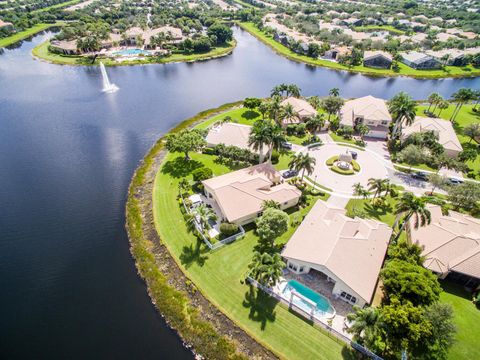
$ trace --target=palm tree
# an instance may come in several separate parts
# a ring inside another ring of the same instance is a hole
[[[480,102],[480,90],[475,90],[473,91],[474,99],[471,100],[475,100],[475,103],[472,109],[475,110],[476,110],[477,106]]]
[[[309,153],[299,153],[295,155],[293,155],[292,159],[289,164],[290,169],[294,169],[299,172],[302,171],[302,174],[301,179],[303,182],[304,175],[306,171],[309,176],[312,172],[313,174],[314,166],[316,163],[316,159],[308,154]]]
[[[414,217],[414,226],[416,230],[420,226],[424,226],[431,223],[431,215],[430,211],[426,207],[426,203],[424,199],[416,197],[413,193],[409,192],[404,192],[398,202],[395,209],[395,213],[397,217],[395,224],[397,223],[400,216],[404,215],[403,223],[397,234],[395,238],[395,244],[398,239],[401,233],[405,228],[409,222],[412,217]]]
[[[438,94],[435,95],[434,104],[434,109],[433,107],[432,113],[434,113],[437,108],[444,100],[442,96]]]
[[[415,119],[416,113],[416,103],[409,95],[404,92],[400,92],[391,99],[388,103],[388,107],[389,111],[392,115],[395,124],[392,133],[392,138],[397,138],[401,133],[403,122],[407,125],[411,125]]]
[[[259,106],[258,105],[258,110],[262,116],[262,119],[265,120],[265,115],[269,112],[270,108],[270,106],[268,102],[264,101],[263,100]]]
[[[259,152],[259,163],[263,163],[264,157],[263,150],[264,146],[269,146],[272,142],[272,134],[271,127],[268,121],[259,120],[254,123],[249,136],[248,145],[252,147],[254,150]]]
[[[283,96],[283,93],[286,92],[287,88],[287,85],[283,83],[282,84],[275,86],[271,91],[271,97],[278,96]]]
[[[355,183],[353,186],[353,194],[356,196],[362,196],[365,200],[369,195],[369,191],[363,187],[360,183]]]
[[[473,142],[472,141],[472,140],[480,138],[480,124],[476,123],[472,123],[464,128],[463,132],[465,136],[467,136],[470,138],[469,143]]]
[[[282,98],[279,96],[274,95],[276,96],[272,96],[271,100],[268,102],[269,108],[269,117],[274,120],[278,123],[280,115],[281,115],[282,105],[281,106]]]
[[[337,87],[330,89],[329,91],[329,95],[331,96],[338,97],[340,93],[340,92],[339,88],[335,88]]]
[[[289,84],[291,85],[287,85],[286,94],[287,97],[292,96],[296,97],[300,97],[301,95],[301,90],[298,86],[294,84]]]
[[[382,193],[385,189],[389,182],[389,180],[387,179],[380,179],[370,178],[368,181],[368,190],[370,191],[374,191],[374,199]]]
[[[264,286],[271,287],[275,285],[282,275],[282,271],[286,265],[283,261],[281,257],[278,253],[272,254],[266,253],[262,253],[255,251],[252,260],[248,267],[250,270],[250,276]]]
[[[278,209],[280,209],[281,206],[280,203],[274,200],[264,200],[262,204],[262,210],[265,210],[269,208]]]
[[[455,121],[456,118],[462,106],[466,103],[476,98],[472,89],[464,88],[462,88],[453,94],[453,101],[457,104],[454,110],[450,119],[450,121]]]
[[[346,330],[354,335],[353,340],[358,341],[364,344],[367,343],[368,345],[368,339],[373,339],[374,337],[373,331],[374,333],[380,320],[380,313],[375,307],[371,307],[361,308],[357,306],[353,307],[354,312],[347,315],[347,319],[352,323],[351,327]]]
[[[282,107],[281,112],[280,118],[282,118],[282,120],[286,120],[289,122],[295,118],[296,118],[297,115],[292,105],[290,104],[286,104],[286,105]]]
[[[213,210],[205,204],[203,203],[194,208],[192,211],[193,218],[192,216],[191,221],[197,220],[197,221],[200,225],[202,232],[210,227],[209,222],[209,220],[212,220],[216,218],[216,216]]]
[[[287,140],[284,132],[282,127],[276,124],[272,124],[271,127],[271,133],[270,146],[269,159],[270,163],[271,161],[272,154],[274,150],[278,151],[282,148],[282,144],[284,144]]]
[[[439,111],[437,115],[438,115],[439,118],[440,116],[440,115],[443,110],[448,108],[450,104],[447,100],[443,100],[438,103],[438,107]]]
[[[324,114],[316,114],[315,116],[311,117],[305,121],[306,127],[308,130],[312,135],[323,128],[325,124]]]
[[[357,132],[359,133],[362,140],[363,141],[365,135],[366,135],[370,132],[370,128],[366,125],[362,123],[356,126],[356,128]]]
[[[439,93],[433,92],[435,93],[430,94],[428,98],[429,106],[427,110],[429,112],[432,105],[436,104],[440,97],[441,97]]]
[[[318,109],[320,108],[321,104],[321,99],[317,96],[311,96],[308,100],[308,101],[313,108]]]

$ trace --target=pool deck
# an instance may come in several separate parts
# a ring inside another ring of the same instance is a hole
[[[283,276],[286,281],[295,280],[307,286],[311,289],[320,294],[329,300],[331,305],[333,306],[336,312],[331,324],[328,323],[328,319],[326,318],[318,319],[323,323],[330,326],[343,335],[350,339],[352,338],[352,334],[347,333],[345,323],[347,314],[353,312],[353,306],[339,299],[337,299],[333,296],[332,291],[334,284],[327,281],[327,277],[320,272],[312,271],[308,274],[296,274],[287,270]]]

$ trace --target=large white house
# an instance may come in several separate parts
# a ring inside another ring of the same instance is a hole
[[[392,230],[385,224],[375,220],[347,217],[344,209],[333,207],[322,201],[318,200],[294,234],[283,250],[282,255],[287,261],[287,267],[295,273],[299,274],[317,271],[326,275],[328,280],[335,284],[332,291],[334,295],[352,304],[363,306],[371,303],[377,284],[378,276],[384,260]]]
[[[219,176],[203,181],[205,196],[210,199],[214,199],[219,208],[223,218],[222,220],[242,225],[252,222],[263,212],[263,205],[264,201],[272,200],[278,202],[282,210],[296,205],[300,199],[301,191],[296,187],[285,182],[278,171],[269,163],[263,163]]]
[[[410,229],[410,241],[419,245],[424,249],[422,255],[426,258],[424,266],[436,273],[443,279],[448,275],[463,281],[465,285],[474,288],[480,286],[480,220],[467,215],[450,210],[448,215],[444,215],[440,206],[431,204],[426,206],[431,214],[431,220],[430,224],[415,229],[412,218]]]
[[[368,126],[370,130],[366,137],[380,138],[383,139],[387,138],[389,130],[389,126],[392,121],[392,119],[387,107],[386,101],[369,95],[367,96],[348,101],[344,105],[340,111],[340,124],[346,126],[350,126],[354,127],[358,124],[364,124]]]
[[[438,138],[438,142],[444,147],[446,154],[452,157],[456,157],[463,149],[463,148],[456,134],[451,122],[446,120],[435,118],[417,116],[411,125],[407,125],[402,128],[401,141],[406,140],[411,135],[415,133],[432,131]]]

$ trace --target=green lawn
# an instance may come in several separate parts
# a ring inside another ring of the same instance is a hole
[[[350,199],[346,206],[347,213],[352,213],[354,209],[364,211],[369,218],[372,218],[385,223],[391,226],[393,225],[395,220],[394,209],[396,202],[397,201],[393,198],[389,196],[386,199],[386,207],[376,208],[371,205],[371,200],[367,199]]]
[[[4,38],[0,38],[0,48],[8,46],[25,39],[47,29],[56,26],[60,26],[64,24],[61,22],[58,22],[50,24],[43,23],[37,24],[30,28],[20,32],[16,33]]]
[[[206,53],[185,55],[181,54],[173,54],[167,57],[145,57],[145,59],[120,62],[111,59],[97,58],[94,64],[92,64],[90,59],[82,56],[71,56],[56,54],[49,51],[48,49],[50,42],[46,41],[33,49],[32,54],[39,58],[53,63],[66,65],[99,65],[100,61],[109,66],[133,65],[144,64],[180,62],[186,62],[204,60],[227,55],[231,53],[236,45],[236,41],[224,46],[217,47]]]
[[[280,54],[292,60],[305,63],[312,65],[326,67],[334,69],[367,74],[374,76],[408,76],[422,78],[438,78],[461,77],[467,77],[480,76],[480,69],[469,66],[462,67],[448,66],[443,69],[431,70],[417,70],[409,67],[403,63],[399,63],[400,70],[396,72],[390,69],[377,69],[365,67],[363,65],[350,67],[326,60],[313,58],[295,53],[283,45],[275,41],[272,36],[266,34],[260,30],[252,23],[239,22],[238,25],[247,31]]]
[[[55,9],[62,8],[76,4],[81,2],[84,0],[72,0],[68,1],[53,5],[43,8],[35,10],[34,10],[30,13],[39,13],[44,12]]]
[[[257,239],[251,227],[247,227],[246,237],[214,252],[207,251],[206,247],[188,232],[176,199],[178,182],[183,176],[191,177],[191,171],[202,164],[211,168],[216,176],[231,171],[227,167],[214,162],[215,157],[196,153],[191,155],[192,159],[187,165],[182,155],[176,154],[168,154],[161,169],[157,174],[154,187],[153,202],[155,225],[163,242],[187,275],[210,301],[261,343],[282,358],[295,359],[340,359],[349,356],[349,351],[344,345],[331,338],[323,332],[272,299],[240,282],[245,276]],[[298,218],[306,214],[315,201],[311,201],[310,206],[289,216]],[[287,241],[296,229],[291,228],[279,240],[279,244]]]
[[[198,125],[197,127],[204,129],[210,126],[215,123],[223,120],[227,116],[231,117],[233,121],[237,123],[251,126],[257,120],[261,120],[261,115],[259,112],[241,107],[240,108],[236,108],[222,113],[217,115]]]
[[[467,136],[463,135],[463,129],[470,124],[480,122],[480,112],[475,113],[472,109],[474,105],[464,105],[461,109],[454,123],[454,128],[458,138],[464,149],[474,148],[478,148],[476,141],[472,141]],[[478,156],[474,161],[470,161],[466,163],[472,171],[470,177],[480,180],[480,156]],[[449,120],[454,110],[455,106],[453,103],[447,108],[440,113],[440,117],[446,120]],[[426,116],[423,112],[429,106],[419,106],[417,109],[417,115]],[[434,112],[438,115],[438,109]],[[480,105],[476,107],[480,109]]]
[[[480,346],[477,341],[480,337],[480,312],[471,301],[471,295],[458,285],[448,281],[442,281],[441,284],[444,290],[440,297],[441,302],[447,303],[451,304],[454,310],[454,320],[457,327],[456,342],[451,349],[449,355],[449,359],[455,360],[460,359],[480,359]]]
[[[401,35],[405,34],[405,32],[401,30],[397,29],[392,26],[388,25],[366,25],[368,26],[363,26],[355,27],[354,30],[360,32],[364,32],[383,31],[387,31],[395,35]]]

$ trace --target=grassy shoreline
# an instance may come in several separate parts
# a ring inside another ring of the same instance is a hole
[[[61,22],[57,22],[55,23],[41,23],[23,31],[16,33],[8,37],[0,39],[0,48],[9,46],[32,36],[40,32],[48,29],[52,27],[61,26],[64,24]]]
[[[158,58],[156,57],[144,57],[146,59],[119,62],[109,59],[96,59],[94,63],[88,58],[80,56],[71,56],[56,54],[49,51],[48,47],[50,43],[49,41],[44,42],[32,49],[32,55],[40,60],[59,65],[88,66],[98,66],[101,60],[106,66],[128,66],[135,65],[158,64],[162,64],[176,62],[187,62],[204,61],[221,57],[231,54],[236,46],[236,42],[234,39],[231,43],[225,46],[215,48],[209,52],[200,54],[182,55],[184,54],[172,54],[171,56]]]
[[[320,59],[316,59],[303,55],[298,54],[292,51],[283,45],[275,41],[272,37],[267,35],[256,27],[253,23],[237,22],[236,24],[281,55],[291,60],[315,66],[324,67],[335,70],[362,74],[374,77],[393,77],[402,76],[425,79],[460,78],[476,77],[480,76],[480,69],[473,68],[472,66],[462,67],[447,66],[444,70],[415,70],[402,63],[399,63],[400,71],[396,72],[390,69],[377,69],[365,67],[362,65],[349,67],[331,61]]]

